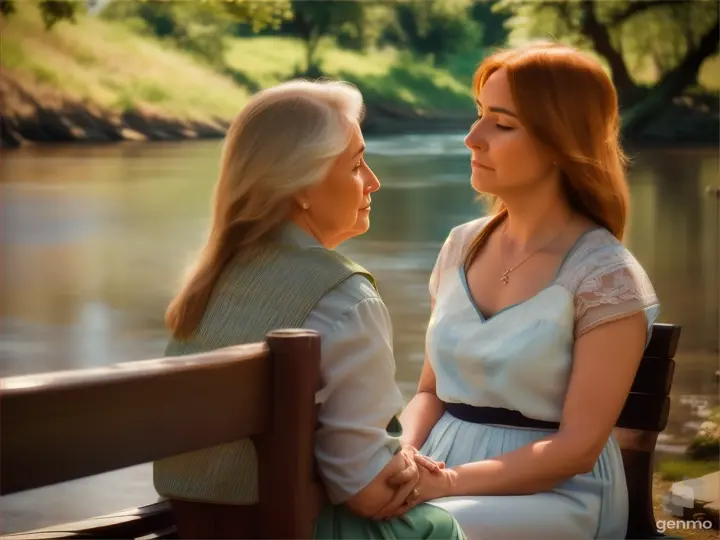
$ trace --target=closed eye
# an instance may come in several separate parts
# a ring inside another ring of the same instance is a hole
[[[498,129],[502,131],[510,131],[514,129],[513,127],[496,123],[495,126]],[[483,116],[482,114],[478,114],[478,121],[482,120]]]

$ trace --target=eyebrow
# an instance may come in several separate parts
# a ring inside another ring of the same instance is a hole
[[[363,144],[354,155],[353,158],[354,159],[364,152],[366,148],[367,147]]]
[[[504,108],[498,107],[488,107],[488,110],[491,112],[503,114],[517,118],[517,114],[516,114],[509,110]],[[476,100],[476,103],[478,107],[483,108],[481,103],[479,102],[481,101]]]

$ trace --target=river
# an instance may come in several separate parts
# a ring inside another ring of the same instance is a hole
[[[162,316],[183,269],[202,240],[208,222],[210,192],[217,176],[220,141],[29,148],[0,154],[0,261],[0,377],[90,367],[161,356],[167,336]],[[668,452],[679,451],[717,400],[717,385],[714,374],[718,364],[720,276],[719,204],[705,194],[706,187],[718,185],[719,157],[716,151],[683,149],[629,151],[633,161],[630,176],[633,206],[627,244],[650,275],[663,305],[660,321],[683,325],[673,388],[671,418],[658,449]],[[462,134],[452,135],[407,135],[368,139],[367,159],[383,184],[373,198],[372,224],[369,233],[340,247],[375,274],[393,320],[398,382],[406,396],[411,396],[423,362],[423,342],[429,307],[427,280],[440,246],[451,227],[484,213],[469,185],[469,161]],[[147,464],[117,472],[0,499],[4,533],[87,517],[155,500]]]

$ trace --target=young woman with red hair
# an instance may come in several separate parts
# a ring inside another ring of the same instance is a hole
[[[421,453],[446,464],[442,474],[422,474],[413,505],[427,500],[453,513],[469,539],[518,539],[625,538],[628,504],[621,452],[611,433],[629,391],[660,306],[645,271],[622,243],[627,221],[628,191],[619,139],[619,117],[616,91],[601,65],[574,49],[554,44],[537,44],[492,55],[477,69],[474,85],[478,116],[465,141],[472,154],[472,187],[493,201],[491,215],[454,227],[442,248],[429,282],[433,307],[427,335],[426,358],[417,393],[401,416],[405,443],[421,449]]]

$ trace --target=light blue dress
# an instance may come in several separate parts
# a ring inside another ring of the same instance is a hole
[[[469,295],[463,264],[465,250],[490,218],[481,218],[453,229],[441,251],[430,280],[430,291],[436,303],[427,331],[427,355],[437,379],[436,394],[444,401],[517,410],[526,416],[559,423],[570,374],[573,342],[578,336],[603,323],[644,310],[648,327],[648,339],[660,305],[644,270],[624,246],[602,227],[584,233],[569,251],[553,282],[528,300],[506,308],[486,320]],[[523,496],[473,496],[441,498],[431,503],[452,512],[470,540],[569,539],[594,538],[625,539],[628,510],[628,500],[620,448],[611,436],[593,470],[573,477],[551,491]],[[547,430],[469,423],[445,413],[433,428],[420,452],[453,466],[499,456],[548,436]]]

